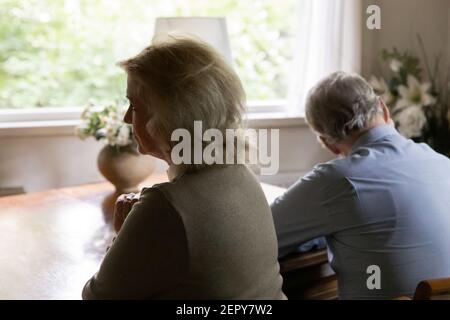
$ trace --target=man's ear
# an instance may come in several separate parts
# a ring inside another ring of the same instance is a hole
[[[323,145],[334,154],[336,155],[340,155],[341,153],[340,149],[334,145],[329,143],[328,142],[326,138],[322,136],[319,136],[319,138]]]
[[[383,118],[386,123],[388,123],[392,122],[391,116],[390,115],[390,111],[389,109],[382,98],[380,98],[379,101],[380,101],[380,105],[382,109],[383,113]]]

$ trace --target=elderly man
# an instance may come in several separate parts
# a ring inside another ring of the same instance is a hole
[[[425,279],[450,276],[450,160],[434,151],[425,144],[418,144],[401,136],[395,129],[386,105],[374,92],[370,85],[361,76],[337,72],[327,77],[311,90],[306,105],[306,119],[322,143],[340,158],[317,166],[308,174],[297,182],[271,205],[279,243],[279,255],[283,256],[297,249],[300,244],[320,236],[326,236],[330,262],[337,275],[340,299],[387,299],[403,295],[412,295],[418,282]]]

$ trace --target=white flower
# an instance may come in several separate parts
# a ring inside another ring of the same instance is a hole
[[[402,65],[402,64],[399,60],[395,59],[392,59],[391,64],[390,62],[390,67],[392,71],[397,72],[401,69]]]
[[[120,124],[110,123],[106,123],[105,127],[104,128],[104,136],[108,143],[108,144],[113,145],[113,146],[117,144],[116,137]]]
[[[391,92],[390,91],[388,86],[386,82],[383,78],[379,78],[379,79],[374,76],[372,76],[369,82],[377,94],[381,94],[381,96],[384,102],[388,105],[392,103],[395,99]]]
[[[428,93],[431,85],[427,83],[420,84],[418,80],[413,76],[409,74],[407,81],[407,86],[400,85],[398,89],[401,99],[397,103],[395,107],[396,110],[400,110],[406,107],[413,106],[423,107],[431,105],[437,101],[432,95]]]
[[[81,114],[81,118],[85,120],[89,119],[92,115],[92,109],[94,106],[95,105],[91,102],[89,102],[86,106]]]
[[[103,137],[105,137],[107,135],[107,131],[106,128],[101,128],[96,131],[96,136]]]
[[[88,127],[87,123],[83,122],[80,125],[75,128],[75,133],[77,137],[83,140],[87,138],[88,136],[88,134],[86,132],[88,128]]]
[[[103,115],[99,117],[99,118],[101,122],[102,123],[106,125],[110,122],[111,122],[110,119],[110,117],[106,115]]]
[[[115,131],[116,131],[114,127],[110,126],[106,126],[106,128],[105,126],[106,136],[108,139],[114,137],[115,135]]]
[[[117,145],[121,146],[125,146],[131,143],[130,136],[130,129],[128,125],[122,125],[120,128],[116,139]]]
[[[76,129],[77,136],[83,139],[90,135],[94,136],[97,139],[110,146],[125,146],[132,143],[131,132],[130,127],[123,122],[120,112],[114,104],[103,108],[103,110],[98,111],[93,109],[94,105],[90,102],[81,114],[82,122]]]
[[[398,124],[398,129],[401,134],[407,138],[417,137],[422,134],[422,130],[427,121],[427,120],[422,108],[419,106],[415,105],[404,109],[394,116]]]

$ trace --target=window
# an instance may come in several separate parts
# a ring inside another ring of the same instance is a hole
[[[51,107],[57,108],[80,107],[91,101],[97,104],[103,104],[112,101],[125,102],[125,73],[115,63],[136,53],[150,42],[156,16],[226,16],[236,70],[243,82],[250,105],[262,110],[286,98],[288,89],[288,70],[292,58],[293,34],[295,27],[295,0],[265,0],[251,1],[229,0],[182,0],[178,1],[162,0],[143,1],[139,0],[67,0],[63,1],[43,0],[20,1],[16,0],[3,0],[0,9],[0,48],[0,110]]]

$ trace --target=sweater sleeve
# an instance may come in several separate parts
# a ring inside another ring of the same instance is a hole
[[[98,271],[86,284],[82,293],[83,299],[146,299],[157,298],[161,294],[176,287],[187,273],[188,265],[188,253],[186,236],[182,219],[161,191],[156,188],[148,188],[143,191],[139,200],[133,207],[126,219],[116,239],[108,251]]]

